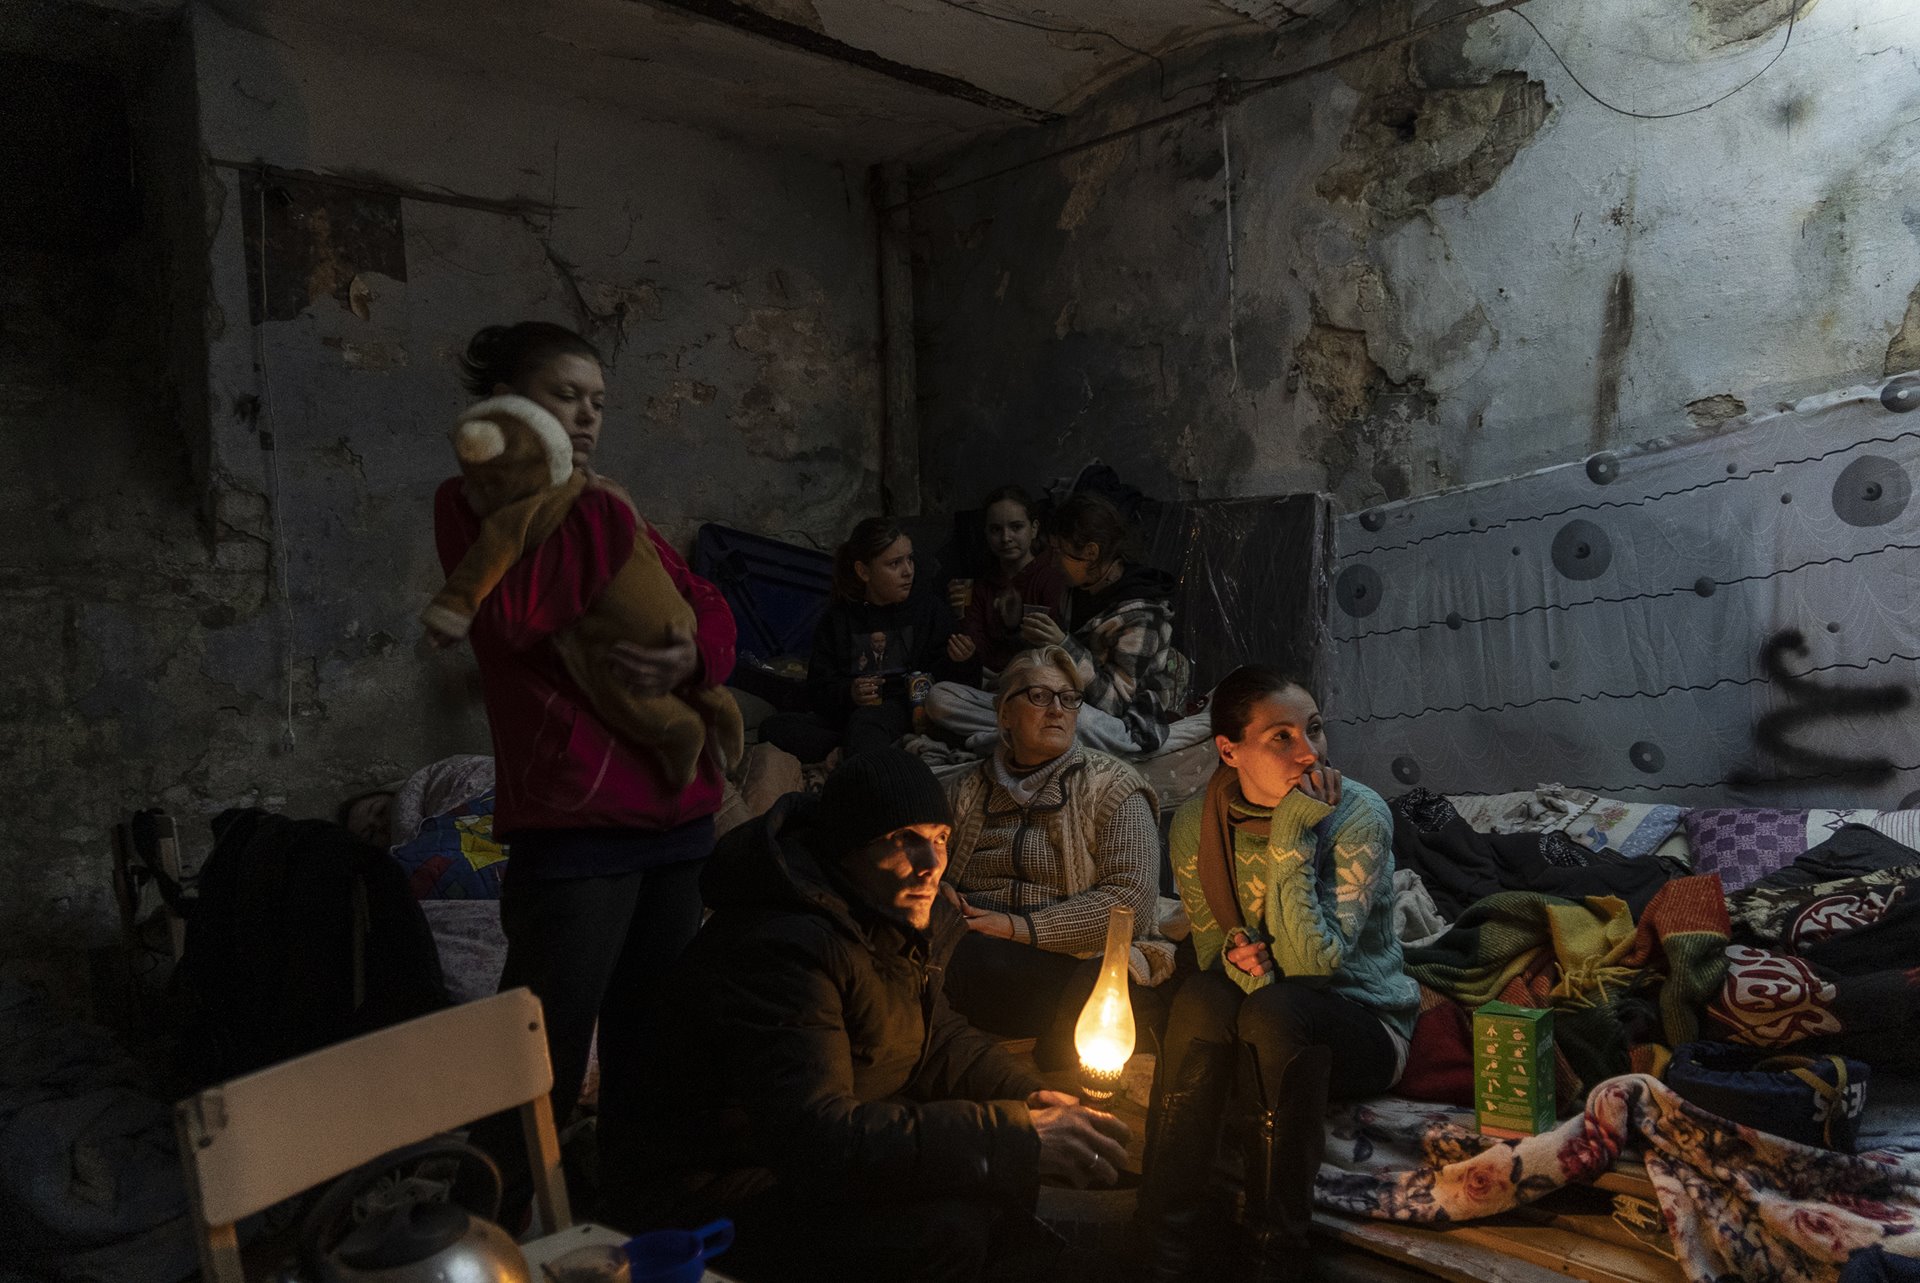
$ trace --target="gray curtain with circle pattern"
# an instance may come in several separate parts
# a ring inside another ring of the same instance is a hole
[[[1617,454],[1348,516],[1337,522],[1327,702],[1334,759],[1346,771],[1391,793],[1418,783],[1437,792],[1502,792],[1554,781],[1614,796],[1682,804],[1920,806],[1920,507],[1913,498],[1920,459],[1920,374],[1877,385],[1834,392],[1739,421],[1711,439]]]

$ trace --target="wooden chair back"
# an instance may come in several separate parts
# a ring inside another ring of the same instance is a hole
[[[541,1005],[529,989],[517,989],[409,1021],[231,1080],[177,1104],[176,1127],[197,1227],[205,1283],[244,1283],[235,1227],[242,1219],[384,1154],[514,1107],[520,1110],[541,1224],[548,1233],[570,1227],[571,1220],[549,1099],[552,1079]]]

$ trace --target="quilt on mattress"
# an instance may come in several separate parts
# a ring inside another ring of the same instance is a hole
[[[1920,1255],[1920,1135],[1868,1137],[1895,1142],[1856,1156],[1815,1149],[1726,1122],[1684,1101],[1652,1076],[1635,1074],[1602,1081],[1587,1097],[1584,1110],[1543,1135],[1502,1141],[1478,1134],[1471,1112],[1389,1098],[1346,1107],[1330,1119],[1328,1148],[1315,1184],[1316,1203],[1329,1210],[1394,1221],[1444,1223],[1495,1215],[1568,1184],[1592,1181],[1628,1149],[1641,1152],[1683,1270],[1697,1283],[1729,1278],[1767,1278],[1803,1283],[1832,1279],[1853,1251],[1879,1247],[1897,1255]]]
[[[407,871],[410,887],[416,899],[498,899],[507,856],[506,848],[493,838],[494,791],[490,786],[477,796],[466,799],[447,812],[424,817],[413,837],[392,849],[392,856]]]

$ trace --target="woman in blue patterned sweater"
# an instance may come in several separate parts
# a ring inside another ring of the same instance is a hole
[[[1171,825],[1170,854],[1201,970],[1183,985],[1169,1018],[1141,1209],[1155,1242],[1148,1278],[1167,1281],[1212,1273],[1196,1256],[1219,1237],[1207,1220],[1226,1206],[1207,1189],[1226,1095],[1237,1063],[1258,1106],[1247,1158],[1246,1219],[1257,1280],[1300,1278],[1307,1253],[1314,1179],[1324,1146],[1324,1116],[1329,1098],[1360,1099],[1389,1090],[1402,1073],[1418,1004],[1418,986],[1406,975],[1393,919],[1392,815],[1378,794],[1329,767],[1320,709],[1302,683],[1269,667],[1245,665],[1228,676],[1213,693],[1211,726],[1222,763],[1204,793],[1182,806]]]

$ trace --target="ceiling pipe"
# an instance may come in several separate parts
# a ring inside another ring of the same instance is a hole
[[[837,40],[811,28],[770,15],[737,0],[631,0],[721,23],[795,49],[873,72],[909,85],[1037,123],[1051,122],[1059,118],[1056,113],[1011,100],[959,78],[893,61],[874,52]]]

